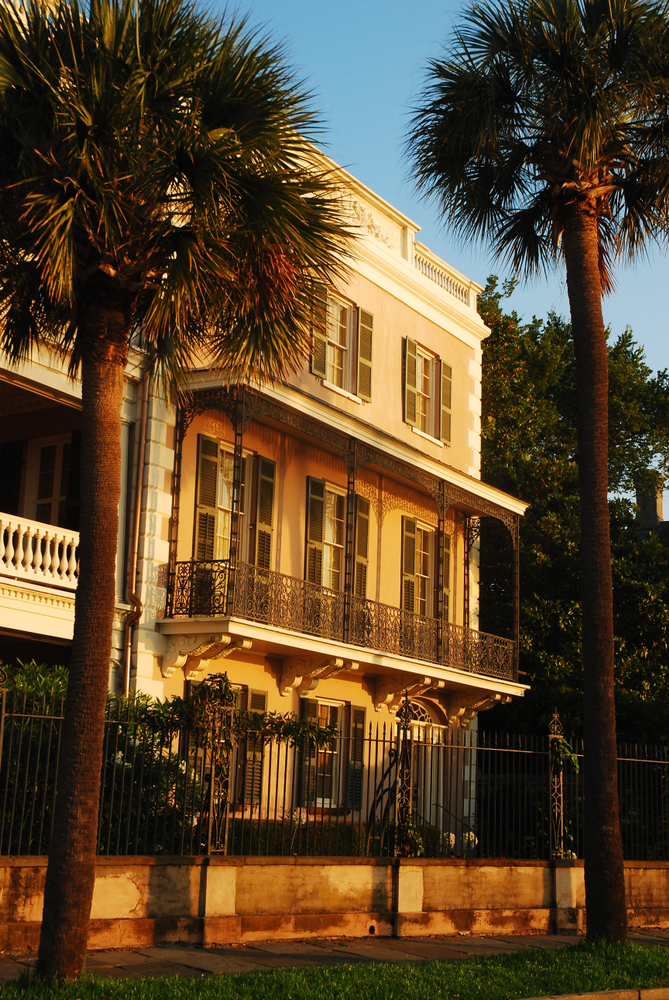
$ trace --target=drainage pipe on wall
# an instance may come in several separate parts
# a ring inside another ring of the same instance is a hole
[[[133,508],[129,552],[129,561],[127,579],[127,598],[133,609],[125,620],[124,629],[123,684],[123,694],[127,697],[130,692],[131,660],[132,654],[132,635],[134,626],[141,617],[143,606],[139,596],[136,591],[139,541],[144,475],[144,463],[147,433],[149,388],[149,374],[145,373],[142,386],[142,395],[135,481],[135,491]]]

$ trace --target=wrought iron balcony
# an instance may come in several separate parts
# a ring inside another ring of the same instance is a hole
[[[171,600],[168,612],[172,618],[191,617],[238,617],[383,652],[435,663],[468,672],[513,679],[515,666],[515,643],[511,640],[450,623],[444,623],[440,631],[436,619],[357,597],[351,597],[349,621],[346,625],[346,595],[342,592],[315,585],[302,580],[239,562],[233,575],[228,560],[213,561],[187,561],[177,563]]]

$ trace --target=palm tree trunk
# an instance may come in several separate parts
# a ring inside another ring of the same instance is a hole
[[[115,579],[121,471],[121,414],[126,353],[127,318],[122,309],[112,310],[99,303],[89,310],[82,367],[80,574],[76,596],[74,636],[59,764],[56,801],[46,880],[42,929],[36,971],[41,978],[73,978],[83,970],[95,877],[95,862],[105,706],[109,674],[115,594]]]
[[[577,202],[568,209],[563,239],[577,372],[582,626],[582,652],[584,676],[584,756],[585,784],[584,839],[587,938],[603,938],[620,943],[627,939],[627,916],[618,800],[616,734],[613,677],[614,658],[612,581],[608,495],[608,359],[601,301],[597,215],[587,203]]]

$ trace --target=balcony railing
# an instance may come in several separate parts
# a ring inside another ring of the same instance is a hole
[[[434,663],[468,672],[510,679],[515,675],[515,643],[511,640],[449,623],[443,625],[440,650],[437,620],[365,599],[352,597],[348,638],[344,640],[345,595],[341,592],[243,563],[237,565],[232,588],[228,560],[212,561],[177,562],[171,608],[171,617],[217,617],[229,615],[371,649]]]
[[[437,619],[424,616],[369,600],[352,597],[350,641],[355,644],[413,658],[437,662]]]
[[[341,640],[343,635],[344,619],[344,593],[336,591],[295,578],[242,563],[238,565],[235,578],[233,614],[284,628],[330,639]]]
[[[76,589],[78,577],[78,557],[79,533],[47,524],[15,517],[0,513],[0,575],[70,590]]]

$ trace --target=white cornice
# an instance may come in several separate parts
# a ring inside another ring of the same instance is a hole
[[[74,614],[75,599],[73,593],[34,585],[25,585],[0,576],[0,600],[18,600],[36,605],[62,610]]]
[[[44,349],[35,352],[35,356],[29,360],[24,360],[13,366],[6,357],[0,356],[0,380],[24,389],[34,394],[77,409],[81,409],[81,381],[68,376],[62,360]]]
[[[373,253],[362,243],[358,247],[357,259],[351,264],[351,270],[380,287],[422,316],[475,350],[480,349],[481,341],[490,335],[490,331],[476,312],[441,290],[426,278],[411,264],[377,252]]]

